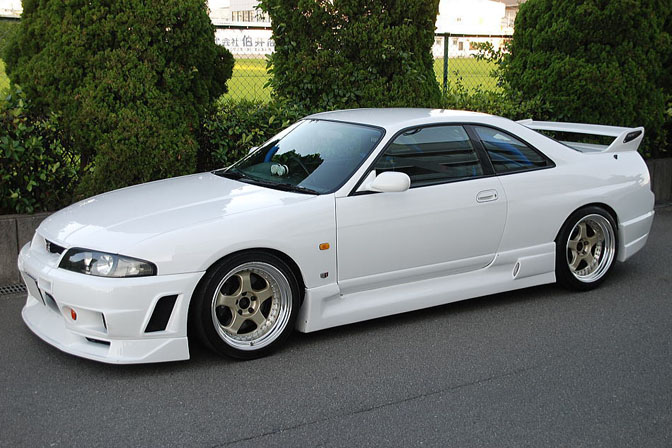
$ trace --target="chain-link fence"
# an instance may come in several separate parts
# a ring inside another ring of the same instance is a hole
[[[262,27],[243,27],[216,25],[216,41],[231,51],[235,58],[235,64],[232,78],[228,83],[227,98],[268,101],[271,96],[271,89],[267,84],[270,76],[267,70],[267,57],[274,49],[270,28]],[[490,42],[495,49],[501,48],[509,37],[502,35],[493,36],[454,34],[437,34],[432,50],[434,57],[434,70],[438,81],[444,92],[461,87],[467,90],[497,90],[496,79],[491,75],[495,65],[485,60],[476,59],[479,43]],[[0,51],[18,22],[14,20],[0,19]],[[8,81],[4,72],[4,64],[0,59],[0,93],[7,86]]]
[[[437,34],[432,51],[434,56],[434,71],[443,92],[462,87],[467,90],[494,90],[498,89],[496,79],[491,75],[495,67],[491,62],[475,58],[479,52],[478,43],[490,42],[495,49],[501,48],[509,37],[504,35],[495,36],[455,34]],[[232,52],[236,61],[232,79],[228,82],[229,90],[227,97],[236,99],[267,100],[271,97],[271,89],[267,85],[269,77],[267,70],[267,55],[274,51],[270,28],[245,28],[226,26],[217,26],[217,41]]]
[[[434,62],[434,70],[438,80],[444,92],[462,87],[470,92],[477,89],[484,90],[498,90],[497,81],[493,74],[496,67],[494,63],[486,60],[477,58],[481,44],[489,42],[495,50],[501,50],[510,36],[503,35],[478,35],[448,34],[436,34],[433,48]]]

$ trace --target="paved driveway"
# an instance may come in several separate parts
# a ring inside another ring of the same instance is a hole
[[[672,447],[672,208],[659,209],[648,246],[627,263],[617,265],[608,280],[599,290],[578,295],[551,285],[487,297],[316,333],[294,335],[286,349],[271,357],[249,362],[235,362],[218,358],[195,346],[192,361],[144,366],[108,366],[65,355],[34,337],[22,324],[19,313],[24,299],[17,296],[0,296],[0,447],[245,446],[415,446],[500,447],[511,446]]]

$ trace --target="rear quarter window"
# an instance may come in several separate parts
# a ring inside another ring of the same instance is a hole
[[[497,129],[479,126],[474,126],[474,129],[482,143],[492,163],[494,169],[497,174],[503,174],[522,171],[531,170],[553,166],[552,162],[542,154],[511,135]]]

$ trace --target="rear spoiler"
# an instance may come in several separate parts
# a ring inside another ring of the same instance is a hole
[[[516,121],[520,124],[534,130],[564,132],[603,136],[616,137],[610,145],[604,145],[562,141],[566,145],[583,152],[612,152],[633,151],[637,150],[644,136],[644,127],[631,128],[577,123],[568,123],[537,121],[530,119]]]

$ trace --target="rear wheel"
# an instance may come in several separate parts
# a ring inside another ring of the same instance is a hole
[[[263,252],[249,252],[236,255],[222,262],[207,273],[198,289],[195,306],[194,319],[198,332],[205,343],[218,353],[240,359],[251,359],[267,355],[279,347],[287,338],[294,328],[299,306],[299,289],[297,281],[290,268],[279,257]]]
[[[617,247],[616,224],[612,216],[602,208],[590,205],[573,213],[563,226],[556,242],[556,277],[559,283],[570,288],[580,290],[588,290],[596,287],[604,280],[611,269],[616,257]]]

